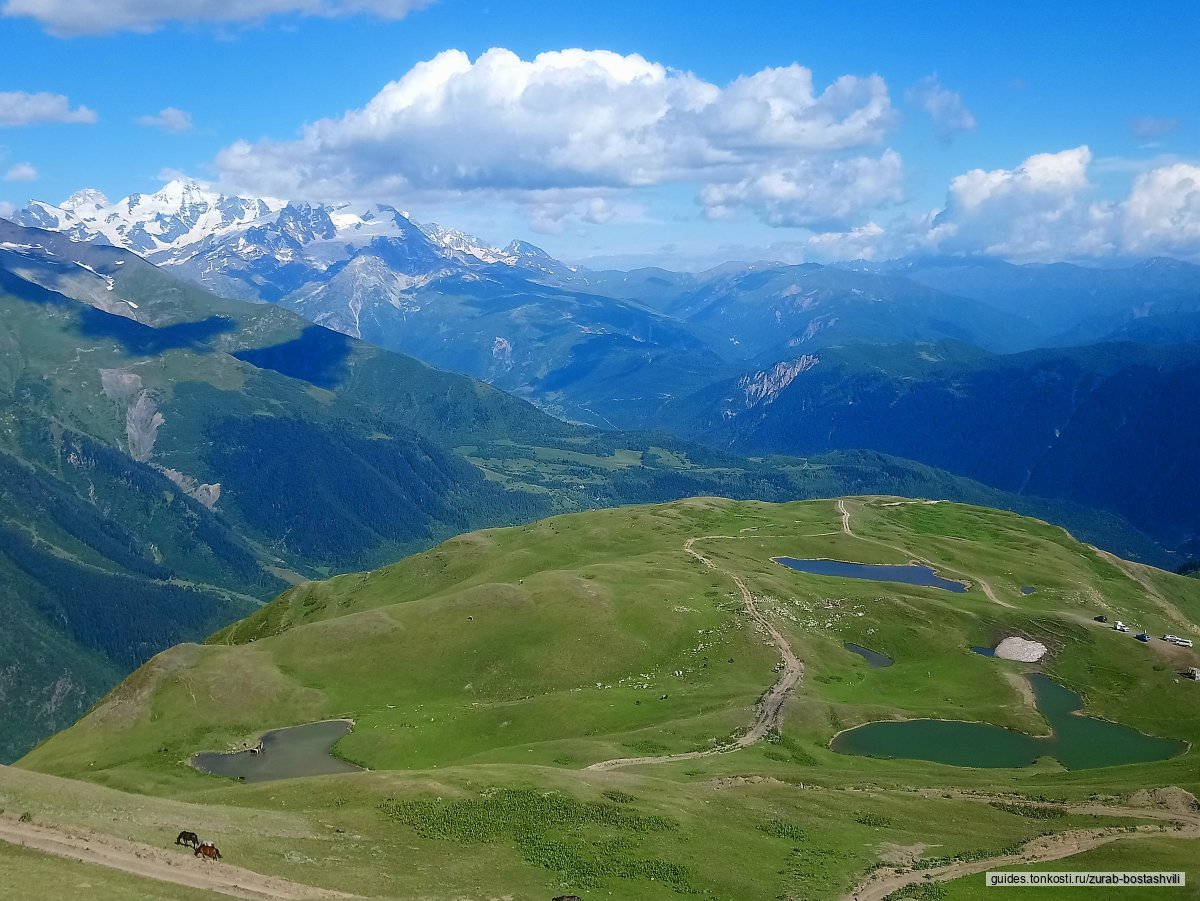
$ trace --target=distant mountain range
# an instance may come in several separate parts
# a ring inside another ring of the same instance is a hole
[[[591,271],[565,264],[518,240],[502,248],[440,225],[419,225],[406,213],[385,205],[324,205],[219,195],[192,182],[174,181],[158,192],[110,203],[96,191],[82,191],[58,206],[35,202],[13,215],[15,221],[133,250],[172,273],[226,297],[276,304],[335,331],[486,381],[567,420],[612,430],[667,426],[680,436],[748,452],[801,453],[850,448],[883,449],[978,479],[1003,490],[1055,496],[1128,516],[1159,540],[1180,548],[1200,541],[1200,514],[1163,510],[1173,465],[1188,459],[1188,420],[1188,343],[1200,341],[1200,266],[1161,258],[1114,268],[1012,264],[988,258],[930,258],[837,264],[730,263],[702,273]],[[1166,494],[1137,497],[1112,481],[1120,459],[1144,460]],[[1177,423],[1169,435],[1132,425],[1149,409],[1160,410],[1155,423]],[[1069,416],[1075,409],[1104,411],[1115,423],[1088,422]],[[1073,470],[1047,462],[1060,453],[1079,462]],[[916,365],[928,355],[957,361],[940,367]],[[1004,462],[985,458],[998,445],[1006,448]],[[954,423],[978,423],[960,436]]]
[[[127,250],[0,221],[0,618],[0,760],[12,760],[38,739],[74,720],[109,686],[157,651],[180,641],[197,639],[248,612],[292,582],[383,565],[466,529],[524,522],[552,512],[707,495],[778,500],[855,493],[881,493],[940,497],[1012,509],[1060,522],[1113,549],[1157,561],[1165,552],[1122,520],[1074,505],[1017,497],[926,466],[871,451],[751,460],[658,433],[613,433],[561,421],[491,386],[313,324],[281,307],[220,298]],[[579,295],[580,303],[603,303],[596,295]]]
[[[13,221],[131,250],[220,296],[280,304],[319,324],[496,384],[562,415],[594,424],[640,425],[652,420],[659,405],[751,365],[770,364],[823,346],[958,340],[1000,352],[1118,340],[1171,344],[1200,336],[1200,267],[1162,258],[1108,270],[1065,264],[1019,266],[987,258],[939,258],[831,265],[729,264],[698,274],[649,269],[627,272],[595,272],[566,265],[535,246],[515,240],[502,249],[443,225],[419,225],[407,213],[383,204],[329,205],[223,195],[178,179],[152,195],[135,194],[112,204],[96,190],[82,190],[58,206],[36,201],[13,214]],[[610,391],[597,391],[586,373],[599,368]]]

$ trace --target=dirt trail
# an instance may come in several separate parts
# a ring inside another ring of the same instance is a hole
[[[844,500],[838,500],[837,506],[842,518],[842,531],[848,536],[899,552],[936,571],[938,567],[931,562],[912,553],[912,551],[901,546],[858,535],[852,531],[849,511]],[[975,581],[988,599],[1000,606],[1014,610],[1014,605],[999,598],[990,585],[980,577],[975,577]]]
[[[1025,844],[1019,853],[919,870],[903,872],[893,867],[876,870],[844,897],[842,901],[880,901],[899,889],[912,884],[945,881],[1007,867],[1054,861],[1080,853],[1130,835],[1125,829],[1116,827],[1075,830],[1033,839]],[[1177,838],[1200,839],[1200,815],[1194,811],[1153,809],[1125,806],[1040,804],[1034,806],[1053,806],[1072,814],[1123,817],[1161,821],[1158,825],[1139,827],[1135,834],[1161,834],[1163,829],[1171,829],[1166,834]],[[982,803],[997,800],[1012,802],[1012,798],[1002,796],[990,797],[952,792],[957,797]],[[1181,824],[1182,828],[1172,828],[1167,824]]]
[[[850,515],[844,499],[838,499],[837,506],[841,515],[842,527],[843,533],[851,537],[855,537],[850,525]]]
[[[196,859],[189,848],[161,848],[96,833],[90,830],[69,830],[42,824],[24,823],[0,816],[0,841],[85,863],[118,870],[132,875],[246,899],[314,899],[351,898],[355,896],[294,882],[279,877],[269,876],[225,863]]]
[[[988,583],[977,576],[976,581],[986,596],[995,603],[1001,606],[1013,609],[1014,605],[1000,599]]]
[[[738,588],[748,615],[759,629],[767,634],[782,657],[783,668],[778,679],[757,705],[755,721],[749,731],[733,742],[706,750],[659,756],[648,756],[613,759],[592,764],[586,769],[604,771],[621,767],[682,761],[726,753],[750,746],[762,740],[771,730],[779,727],[783,706],[788,696],[804,677],[804,666],[787,640],[761,611],[753,594],[743,580],[737,575],[716,565],[711,559],[694,549],[695,542],[702,540],[733,539],[741,536],[714,536],[691,537],[685,542],[683,550],[702,564],[730,578]]]

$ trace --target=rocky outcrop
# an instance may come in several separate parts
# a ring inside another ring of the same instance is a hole
[[[147,461],[152,454],[158,431],[165,421],[148,389],[144,389],[141,377],[135,373],[120,369],[100,369],[102,394],[119,404],[127,404],[125,429],[130,457],[141,462]]]
[[[798,375],[815,367],[820,362],[818,356],[813,354],[805,354],[795,359],[779,363],[768,370],[756,372],[739,380],[738,386],[744,393],[746,406],[750,407],[760,403],[771,403]]]
[[[165,422],[148,390],[143,389],[138,393],[136,398],[126,411],[126,430],[129,452],[133,459],[144,462],[150,458],[156,439],[158,430]]]
[[[181,489],[186,494],[210,510],[214,509],[221,495],[221,483],[200,483],[195,479],[177,470],[165,468],[159,470]]]

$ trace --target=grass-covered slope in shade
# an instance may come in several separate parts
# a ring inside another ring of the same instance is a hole
[[[116,835],[161,843],[162,822],[200,823],[239,865],[358,895],[410,898],[493,894],[535,898],[568,892],[628,898],[837,898],[889,858],[987,857],[1042,834],[1133,823],[1125,813],[1086,812],[1080,804],[1127,808],[1142,790],[1174,785],[1200,792],[1194,751],[1161,762],[1069,772],[1049,760],[1018,770],[981,770],[835,754],[827,745],[837,730],[892,716],[981,720],[1037,734],[1045,724],[1018,689],[1021,672],[1040,670],[1085,696],[1085,712],[1188,743],[1200,738],[1194,685],[1176,675],[1195,655],[1159,642],[1146,646],[1091,621],[1097,613],[1177,634],[1200,630],[1200,586],[1195,581],[1104,556],[1049,524],[979,507],[862,496],[835,500],[774,505],[706,498],[553,517],[527,526],[471,533],[385,569],[300,585],[202,645],[180,645],[140,668],[78,724],[46,742],[0,778],[0,799],[54,820],[91,822],[96,809],[123,811]],[[334,716],[351,717],[355,728],[334,750],[371,772],[251,785],[200,775],[185,762],[196,751],[242,746],[267,729]],[[585,769],[599,760],[710,748],[749,726],[757,698],[777,679],[778,653],[746,616],[735,575],[804,663],[805,677],[786,704],[779,734],[738,752],[603,772]],[[769,562],[777,554],[897,564],[922,559],[945,576],[971,582],[968,592],[809,576]],[[1040,666],[986,658],[969,650],[1009,635],[1042,640],[1052,652]],[[1185,853],[1154,833],[1116,845],[1113,860],[1132,870],[1143,852],[1167,862]],[[843,647],[848,640],[887,653],[895,665],[873,670]],[[1076,804],[1051,818],[1022,814],[1031,801]],[[712,568],[684,552],[690,538]]]

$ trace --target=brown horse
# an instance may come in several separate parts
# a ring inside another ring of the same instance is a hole
[[[197,848],[201,843],[199,838],[194,832],[186,831],[181,831],[175,841],[176,845],[183,845]]]
[[[221,859],[221,854],[215,845],[210,842],[202,842],[195,850],[195,856],[202,857],[212,860],[217,860]]]

